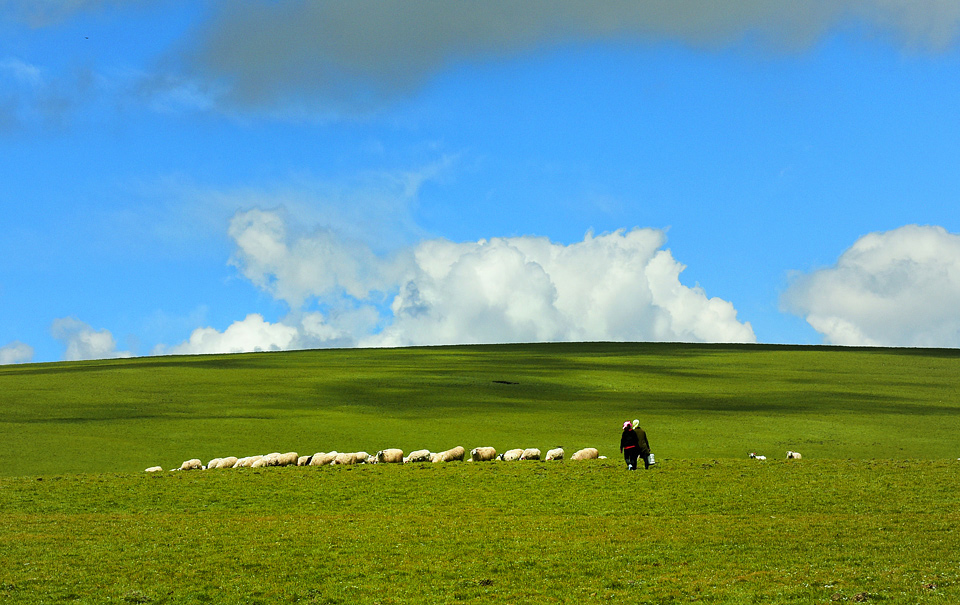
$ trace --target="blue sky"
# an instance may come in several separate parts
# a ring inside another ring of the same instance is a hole
[[[647,340],[960,347],[960,111],[960,8],[938,3],[838,2],[703,3],[469,2],[116,2],[85,0],[63,4],[7,1],[0,12],[0,363],[178,353],[545,340]]]

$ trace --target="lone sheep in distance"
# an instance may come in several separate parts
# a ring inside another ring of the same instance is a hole
[[[787,454],[786,458],[789,459],[801,459],[802,455],[798,452],[792,451],[788,451]]]

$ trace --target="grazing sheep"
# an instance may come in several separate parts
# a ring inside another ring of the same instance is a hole
[[[539,449],[535,448],[528,448],[528,449],[523,450],[519,460],[528,460],[539,461],[541,457],[541,453]]]
[[[512,449],[505,452],[498,457],[499,460],[504,461],[514,461],[519,460],[524,451],[523,449]]]
[[[331,464],[336,458],[338,452],[334,451],[329,453],[319,452],[315,453],[312,457],[310,463],[311,466],[323,466]]]
[[[281,456],[283,455],[278,452],[274,452],[269,454],[262,456],[251,465],[252,468],[260,468],[277,466]]]
[[[278,457],[276,466],[297,466],[299,458],[299,454],[296,452],[289,452],[282,454]]]
[[[198,459],[189,459],[191,460],[184,461],[178,470],[184,471],[185,470],[198,470],[203,468],[202,462]]]
[[[789,451],[788,450],[786,458],[789,459],[800,459],[803,457],[802,456],[799,452]]]
[[[255,456],[246,457],[244,460],[243,467],[251,468],[260,460],[265,456],[259,455],[253,455]]]
[[[160,472],[163,470],[162,467],[158,466],[153,466],[146,469],[145,468],[145,472],[149,473]]]
[[[471,450],[470,461],[490,461],[495,459],[497,455],[495,448],[491,447],[478,447]]]
[[[375,463],[403,463],[403,452],[401,449],[392,448],[378,451],[375,457]]]
[[[344,465],[361,464],[365,463],[370,456],[367,452],[361,451],[362,452],[342,453],[337,454],[334,460],[331,464],[336,465]]]
[[[432,460],[434,462],[442,462],[463,461],[465,454],[465,449],[461,446],[457,446],[457,447],[435,454]]]
[[[214,469],[218,468],[218,465],[221,460],[221,458],[215,458],[211,460],[210,460],[205,467],[207,469]]]
[[[571,460],[574,461],[589,460],[598,459],[599,455],[597,448],[585,448],[576,452],[571,456]]]
[[[220,459],[218,463],[216,468],[221,469],[228,469],[234,467],[238,460],[236,457],[231,456],[224,458]]]
[[[312,456],[308,455],[304,455],[306,456],[300,456],[297,461],[297,466],[308,466],[310,463]]]
[[[758,460],[762,461],[766,460],[766,456],[756,454],[752,452],[749,454],[749,458]]]
[[[410,453],[406,460],[407,463],[431,462],[431,454],[429,450],[421,449],[422,450],[417,450]]]
[[[546,461],[562,461],[564,458],[564,452],[563,448],[556,448],[548,451],[545,458]]]

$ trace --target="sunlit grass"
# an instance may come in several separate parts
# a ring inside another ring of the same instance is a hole
[[[387,447],[440,449],[491,445],[500,450],[515,447],[596,447],[615,455],[622,421],[640,417],[657,455],[674,458],[741,457],[753,451],[780,458],[789,448],[815,458],[956,458],[960,412],[960,351],[709,345],[572,343],[561,344],[319,351],[196,357],[169,357],[0,367],[0,475],[141,470],[156,463],[170,469],[186,459],[261,454],[273,451],[374,451]]]
[[[657,471],[629,473],[613,462],[511,463],[302,468],[146,474],[77,475],[0,479],[0,597],[11,603],[67,602],[242,603],[419,603],[490,602],[537,603],[615,602],[814,603],[860,598],[889,603],[954,603],[960,596],[960,475],[955,461],[767,461],[666,460]]]

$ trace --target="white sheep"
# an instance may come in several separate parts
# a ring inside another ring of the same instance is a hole
[[[758,460],[762,461],[766,461],[766,456],[756,454],[752,452],[749,454],[749,458]]]
[[[310,462],[310,466],[323,466],[331,464],[335,459],[339,452],[334,451],[328,453],[318,452],[313,455]]]
[[[376,463],[403,463],[403,452],[401,449],[393,448],[378,451],[374,458]]]
[[[147,469],[146,467],[145,472],[150,473],[158,472],[162,472],[163,470],[161,466],[153,466],[148,468]]]
[[[184,461],[178,470],[184,471],[185,470],[198,470],[203,468],[202,462],[198,459],[189,459],[191,460]]]
[[[308,455],[304,455],[306,456],[300,456],[297,461],[297,466],[308,466],[310,463],[312,456]]]
[[[205,468],[208,469],[214,469],[218,468],[218,465],[221,460],[221,458],[215,458],[211,460],[206,464]]]
[[[548,451],[545,458],[546,461],[562,461],[564,458],[564,448],[555,448]]]
[[[505,452],[498,457],[499,460],[504,461],[514,461],[519,460],[524,451],[523,449],[512,449]]]
[[[282,454],[278,457],[276,466],[297,466],[299,458],[299,454],[296,452],[288,452]]]
[[[259,461],[265,457],[261,455],[250,456],[245,458],[243,463],[243,467],[251,468]]]
[[[432,462],[442,462],[463,461],[465,454],[465,449],[461,446],[457,446],[443,452],[436,453],[432,458]]]
[[[410,453],[406,460],[407,463],[431,462],[431,454],[429,450],[421,449],[422,450],[417,450]]]
[[[584,448],[574,453],[571,457],[571,461],[591,460],[599,458],[599,454],[597,448]]]
[[[528,448],[524,449],[520,457],[520,460],[528,460],[539,461],[541,457],[541,451],[536,448]]]
[[[229,457],[221,458],[217,464],[216,468],[221,469],[228,469],[234,467],[238,460],[236,457],[230,456]],[[209,464],[207,468],[210,468]]]
[[[471,450],[470,461],[490,461],[495,459],[497,455],[495,447],[478,447]]]
[[[787,455],[786,458],[789,459],[801,459],[802,455],[798,452],[792,451],[787,451]]]
[[[362,451],[358,452],[348,453],[338,453],[331,465],[348,465],[365,463],[369,457],[369,453]]]

